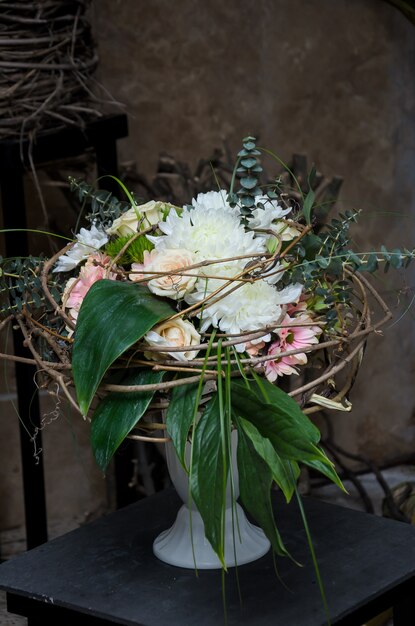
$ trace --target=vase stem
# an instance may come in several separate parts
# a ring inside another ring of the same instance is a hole
[[[166,457],[171,479],[179,495],[184,502],[172,527],[159,535],[154,542],[153,547],[154,554],[161,560],[172,565],[185,568],[212,569],[218,569],[222,567],[218,557],[212,548],[206,537],[202,518],[193,501],[189,501],[189,483],[188,476],[181,465],[171,443],[167,443],[166,448]],[[237,442],[235,433],[232,438],[232,464],[233,490],[228,483],[225,517],[224,540],[224,548],[225,562],[228,567],[244,564],[258,559],[268,552],[270,543],[261,529],[255,526],[248,521],[242,507],[235,501],[239,494],[239,484],[236,460],[236,450]]]

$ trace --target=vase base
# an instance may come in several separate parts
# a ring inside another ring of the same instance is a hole
[[[180,509],[172,527],[158,535],[153,544],[153,551],[156,557],[165,562],[174,566],[192,569],[220,569],[222,565],[205,536],[204,525],[199,512],[192,509],[190,521],[190,511],[184,504]],[[231,508],[226,510],[225,523],[225,564],[230,567],[251,562],[260,558],[267,553],[270,547],[270,543],[261,529],[250,523],[240,505],[236,504],[233,520]]]

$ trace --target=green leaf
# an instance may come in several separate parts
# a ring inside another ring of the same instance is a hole
[[[316,259],[317,264],[323,269],[325,269],[329,266],[330,262],[330,258],[320,256],[316,256],[315,261]]]
[[[249,208],[253,207],[255,203],[254,198],[253,198],[250,196],[243,196],[241,199],[241,203],[243,207],[245,207]]]
[[[384,259],[387,261],[390,261],[390,255],[388,251],[384,245],[381,245],[380,249]]]
[[[311,225],[311,212],[313,204],[315,199],[315,195],[314,190],[310,189],[305,198],[303,206],[303,212],[307,225]]]
[[[154,250],[154,245],[149,241],[145,235],[143,235],[135,239],[133,235],[128,235],[117,238],[106,245],[105,251],[110,257],[115,258],[126,244],[132,239],[132,242],[118,262],[120,265],[124,265],[136,262],[138,263],[142,263],[144,258],[144,252]]]
[[[247,157],[249,158],[243,158],[241,161],[241,165],[244,167],[242,168],[248,169],[253,168],[257,163],[257,159],[252,157]]]
[[[370,273],[371,273],[375,272],[378,268],[378,262],[376,253],[372,252],[368,257],[367,261],[360,266],[359,270],[362,271],[366,271]]]
[[[266,193],[267,197],[270,199],[278,199],[278,195],[275,191],[271,190],[268,190]]]
[[[281,389],[267,380],[256,376],[254,381],[251,385],[251,389],[257,396],[259,400],[264,400],[275,407],[295,423],[297,424],[298,428],[306,433],[310,441],[316,444],[320,441],[320,433],[317,427],[311,421],[301,410],[297,402]]]
[[[314,164],[312,167],[312,168],[309,173],[308,178],[308,184],[310,188],[313,187],[317,172]]]
[[[249,431],[245,429],[246,421],[236,417],[236,423],[238,431],[238,438],[237,459],[239,475],[240,498],[244,506],[262,528],[276,553],[282,556],[289,556],[276,526],[271,501],[272,472],[266,463],[257,452],[254,445],[249,436]]]
[[[113,393],[102,400],[94,412],[91,427],[91,445],[96,461],[104,472],[116,450],[131,430],[144,414],[154,395],[154,391],[147,392]],[[161,382],[164,372],[156,372],[149,370],[136,370],[123,381],[125,385],[133,385],[152,384]]]
[[[239,418],[243,425],[244,431],[249,437],[254,446],[256,451],[266,463],[271,471],[273,479],[283,492],[287,502],[290,502],[295,490],[295,483],[300,473],[299,465],[296,462],[281,458],[276,452],[268,439],[263,438],[255,426],[251,423],[241,418]]]
[[[112,363],[156,324],[174,313],[173,309],[166,303],[150,293],[146,287],[135,284],[102,279],[93,284],[82,303],[77,322],[72,357],[72,368],[79,406],[82,414],[86,415],[93,397],[105,373]]]
[[[215,394],[207,405],[196,427],[192,442],[193,449],[192,453],[193,461],[190,476],[191,491],[195,502],[204,522],[206,536],[225,569],[223,541],[223,527],[224,507],[228,467],[224,467],[223,445],[220,428],[220,410],[218,394]],[[227,451],[228,449],[227,442],[224,442]]]
[[[185,457],[185,448],[189,430],[193,420],[194,416],[195,403],[197,402],[199,384],[185,385],[173,389],[171,398],[166,417],[166,428],[168,433],[171,438],[178,457],[183,467],[186,468]]]
[[[321,248],[323,243],[322,239],[314,233],[308,233],[302,240],[302,244],[304,247],[307,259],[310,260],[314,259],[318,252]]]
[[[330,463],[324,463],[318,460],[310,461],[304,461],[305,464],[311,468],[321,473],[327,477],[343,491],[347,493],[347,492],[335,469],[333,464],[327,459]]]
[[[270,440],[275,450],[281,457],[295,461],[314,460],[319,460],[330,463],[316,446],[320,437],[319,431],[301,411],[295,401],[282,392],[283,396],[278,405],[263,403],[254,392],[237,382],[232,382],[232,406],[238,416],[242,417],[254,424],[262,436]]]
[[[256,187],[258,180],[257,178],[248,176],[240,179],[240,182],[243,188],[246,189],[250,190]]]
[[[395,249],[391,252],[391,256],[390,260],[391,266],[395,269],[399,269],[402,267],[403,263],[402,253],[401,253],[400,249]]]

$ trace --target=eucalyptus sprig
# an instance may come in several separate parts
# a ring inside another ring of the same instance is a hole
[[[0,317],[6,317],[11,314],[16,314],[20,312],[25,308],[29,313],[36,311],[49,312],[53,310],[50,302],[45,296],[40,277],[41,271],[46,260],[44,256],[42,255],[36,257],[32,256],[26,257],[19,257],[11,259],[0,259],[1,272],[0,279],[0,296],[2,301],[0,307]],[[49,288],[55,300],[60,300],[63,288],[59,278],[51,278],[49,282]]]
[[[91,223],[96,222],[106,228],[123,213],[131,207],[130,203],[118,200],[111,192],[104,190],[97,189],[82,180],[78,180],[69,176],[70,190],[77,194],[80,203],[90,207],[90,212],[85,215],[85,219]]]
[[[259,184],[259,175],[263,170],[257,157],[261,154],[256,145],[256,138],[251,136],[243,138],[243,148],[238,154],[238,166],[235,171],[240,180],[239,180],[241,187],[236,193],[230,192],[228,200],[233,207],[239,202],[241,206],[241,214],[246,218],[252,215],[252,209],[255,205],[255,198],[262,193]]]

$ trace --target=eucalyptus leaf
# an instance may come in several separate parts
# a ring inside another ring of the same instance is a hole
[[[241,161],[241,166],[242,164],[243,168],[249,169],[254,167],[257,163],[257,159],[252,157],[246,157],[248,158],[243,158]]]
[[[367,261],[359,267],[360,272],[361,271],[366,271],[370,273],[371,273],[375,272],[378,268],[378,261],[376,253],[372,252],[368,257]]]
[[[240,182],[243,188],[246,189],[250,190],[256,187],[258,180],[257,178],[251,176],[247,176],[247,177],[242,178],[241,177]]]
[[[86,415],[93,397],[105,373],[112,363],[156,324],[175,312],[167,303],[153,295],[143,286],[135,284],[102,279],[93,284],[83,301],[77,321],[72,357],[72,368],[79,406],[82,414]]]
[[[92,448],[96,461],[104,472],[116,450],[131,430],[144,414],[154,395],[154,391],[147,392],[113,393],[104,398],[96,408],[92,419],[90,440]],[[139,385],[160,383],[165,372],[155,372],[151,370],[134,370],[122,383],[126,385]]]

